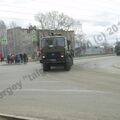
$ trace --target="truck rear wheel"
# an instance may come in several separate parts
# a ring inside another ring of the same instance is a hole
[[[73,65],[74,64],[73,59],[72,57],[71,59],[71,65]]]
[[[116,53],[118,57],[120,54],[120,53]]]
[[[65,70],[68,71],[71,69],[72,63],[71,58],[68,58],[68,59],[65,64],[64,67]]]
[[[68,71],[72,68],[71,67],[67,62],[64,67],[65,70]]]

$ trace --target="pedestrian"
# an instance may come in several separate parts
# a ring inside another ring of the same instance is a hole
[[[11,61],[11,55],[9,53],[7,56],[7,63],[9,64]]]
[[[23,63],[23,54],[20,54],[20,62]]]
[[[11,54],[10,58],[11,64],[15,62],[15,54]]]
[[[16,65],[18,63],[20,63],[20,56],[21,55],[17,54],[15,56],[15,61]]]
[[[4,54],[0,53],[0,60],[1,64],[4,59],[3,55]]]
[[[28,61],[28,58],[26,53],[23,54],[23,59],[25,65]]]

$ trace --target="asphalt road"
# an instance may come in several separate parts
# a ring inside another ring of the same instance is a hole
[[[43,73],[41,69],[42,69],[41,65],[37,62],[29,63],[25,65],[7,65],[3,63],[0,66],[0,113],[12,114],[21,116],[41,118],[45,120],[120,120],[120,57],[114,56],[109,56],[105,57],[80,59],[76,59],[72,68],[70,72],[65,71],[61,68],[53,68],[51,71]]]

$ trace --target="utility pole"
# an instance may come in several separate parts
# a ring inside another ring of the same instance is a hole
[[[29,33],[32,33],[32,37],[33,49],[33,59],[36,59],[37,57],[37,51],[39,39],[39,30],[37,30],[36,26],[30,26],[28,30]]]
[[[15,33],[16,35],[15,28],[13,28],[13,44],[14,48],[13,49],[15,55],[16,52],[16,37]]]
[[[7,36],[3,36],[1,40],[1,45],[2,53],[4,56],[5,58],[7,55],[7,46],[6,48],[7,44]]]

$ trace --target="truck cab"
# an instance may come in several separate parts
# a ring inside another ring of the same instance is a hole
[[[47,71],[50,70],[51,66],[64,66],[65,71],[66,70],[70,70],[71,66],[72,66],[73,62],[72,50],[70,45],[70,41],[69,41],[63,36],[46,36],[48,37],[43,37],[40,42],[40,61],[43,65],[43,71]]]

